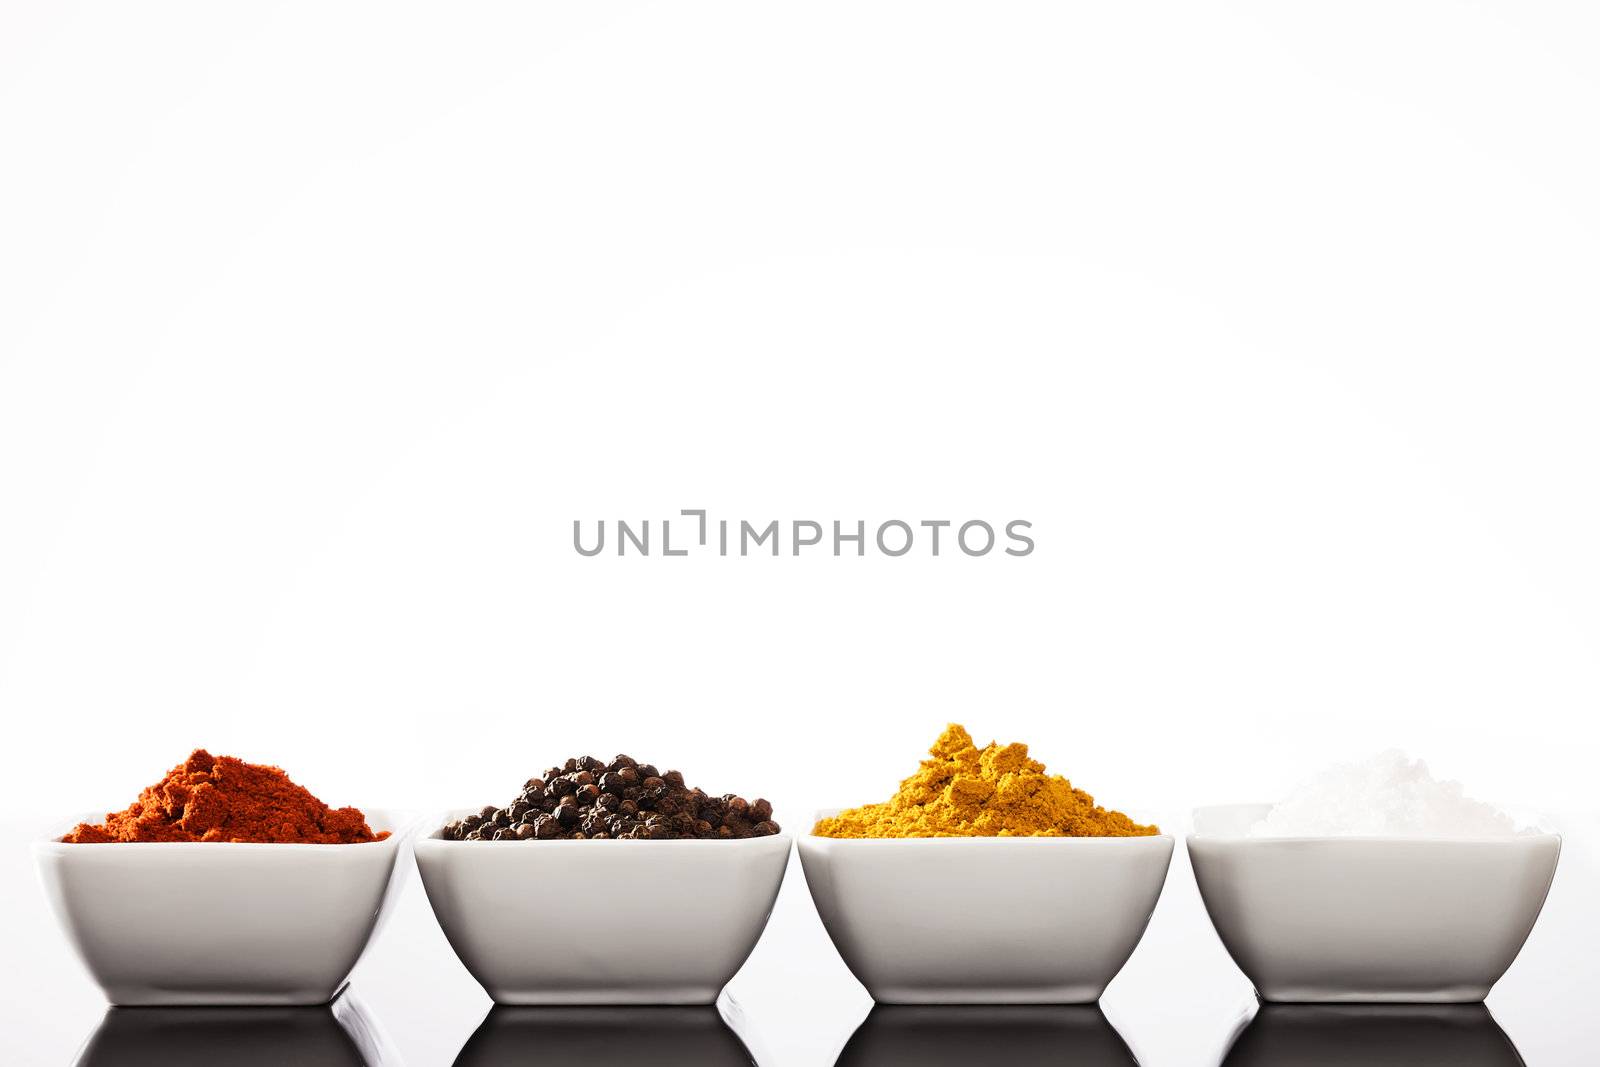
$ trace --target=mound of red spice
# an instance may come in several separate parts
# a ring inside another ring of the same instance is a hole
[[[374,834],[361,811],[352,807],[333,809],[293,781],[278,767],[248,763],[230,756],[217,757],[198,749],[160,781],[142,790],[138,800],[125,811],[109,813],[104,824],[80,824],[62,840],[71,843],[159,842],[214,842],[346,844],[383,840],[389,833]]]

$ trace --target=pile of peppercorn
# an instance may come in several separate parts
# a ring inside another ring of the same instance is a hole
[[[529,779],[519,797],[504,809],[488,805],[479,813],[447,824],[441,832],[444,840],[471,840],[738,839],[778,834],[779,826],[771,820],[773,806],[763,798],[750,802],[736,795],[712,796],[697,788],[688,788],[680,771],[660,772],[653,766],[620,754],[608,764],[592,757],[567,760],[563,766],[548,769],[542,778]]]

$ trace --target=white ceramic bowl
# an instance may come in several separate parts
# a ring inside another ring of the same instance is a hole
[[[1088,1003],[1097,1000],[1137,947],[1160,895],[1175,844],[1169,835],[1134,838],[1001,838],[830,839],[808,835],[799,839],[799,852],[818,913],[845,963],[878,1002],[894,1004],[960,1004]]]
[[[743,964],[764,930],[784,876],[791,843],[786,835],[741,840],[447,841],[437,831],[415,843],[417,864],[433,910],[458,957],[497,1003],[512,1005],[710,1004]],[[438,819],[435,826],[478,810],[464,809]]]
[[[1491,838],[1247,838],[1241,833],[1269,810],[1264,804],[1200,810],[1188,846],[1201,894],[1221,941],[1264,999],[1277,1002],[1420,1003],[1467,1003],[1481,1001],[1514,960],[1539,915],[1557,866],[1562,841],[1556,834],[1531,834]]]
[[[326,1003],[339,991],[370,940],[406,868],[395,862],[408,828],[387,812],[369,811],[372,828],[392,831],[385,841],[347,845],[209,843],[138,843],[66,844],[57,839],[34,844],[35,860],[50,902],[74,948],[111,1003],[124,1006],[307,1005]]]

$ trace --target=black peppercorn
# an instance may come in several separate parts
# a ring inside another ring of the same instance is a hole
[[[448,840],[610,840],[737,839],[778,834],[770,803],[762,798],[752,803],[732,793],[713,797],[700,788],[688,788],[680,771],[658,772],[657,767],[620,754],[608,764],[589,756],[574,758],[525,783],[519,796],[504,808],[489,807],[443,826],[439,835]]]

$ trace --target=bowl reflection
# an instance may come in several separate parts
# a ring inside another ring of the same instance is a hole
[[[1240,1033],[1223,1061],[1225,1067],[1479,1067],[1522,1067],[1524,1062],[1511,1041],[1484,1005],[1265,1005]]]
[[[970,1067],[974,1064],[1007,1062],[1020,1064],[1067,1063],[1082,1067],[1138,1067],[1136,1058],[1097,1006],[879,1006],[874,1008],[841,1052],[835,1067]]]
[[[258,1007],[110,1008],[76,1060],[77,1067],[213,1067],[218,1064],[242,1067],[294,1064],[309,1067],[381,1067],[385,1062],[377,1029],[358,1002],[345,995],[329,1007]]]
[[[581,1061],[588,1067],[637,1067],[643,1054],[652,1067],[748,1067],[755,1062],[740,1040],[714,1007],[659,1007],[649,1006],[581,1007],[495,1006],[456,1056],[455,1067],[507,1067]]]

